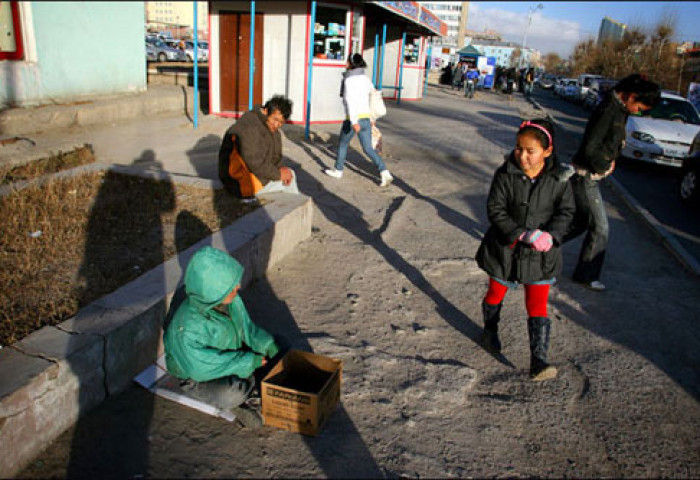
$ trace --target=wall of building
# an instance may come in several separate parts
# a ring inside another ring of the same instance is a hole
[[[60,101],[77,97],[142,91],[146,89],[146,67],[143,34],[144,2],[21,2],[23,37],[25,41],[25,59],[20,61],[0,61],[0,105],[25,106]]]

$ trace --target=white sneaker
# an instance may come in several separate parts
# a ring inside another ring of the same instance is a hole
[[[380,186],[383,187],[387,186],[388,184],[392,182],[394,178],[393,177],[388,170],[382,170],[380,173],[381,181]]]
[[[324,173],[330,176],[338,179],[342,178],[343,173],[341,170],[337,170],[335,168],[331,169],[328,169],[324,170]]]
[[[586,285],[592,290],[597,291],[602,291],[606,290],[606,289],[605,285],[601,282],[597,280],[595,280]]]

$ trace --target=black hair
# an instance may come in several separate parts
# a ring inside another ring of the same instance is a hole
[[[350,66],[350,69],[363,68],[365,68],[367,65],[361,54],[355,53],[351,54],[348,58],[348,62]]]
[[[633,74],[624,78],[617,83],[614,88],[614,91],[618,93],[629,94],[636,94],[636,100],[652,108],[658,101],[660,97],[660,86],[654,82],[649,80],[644,76],[640,74]]]
[[[553,125],[549,120],[540,118],[521,123],[517,136],[527,133],[535,137],[540,143],[543,149],[546,150],[550,145],[550,137],[551,139],[551,144],[553,147],[554,137],[554,129]],[[549,138],[547,135],[542,129],[542,128],[546,129],[549,134]],[[539,125],[534,127],[532,124]]]
[[[285,119],[286,121],[291,116],[292,110],[293,102],[287,98],[282,95],[276,95],[271,98],[265,103],[263,108],[267,109],[267,116],[271,115],[276,110],[280,111]]]

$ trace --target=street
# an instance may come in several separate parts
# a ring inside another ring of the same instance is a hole
[[[680,199],[678,193],[678,169],[624,158],[617,161],[614,176],[643,206],[653,214],[656,218],[696,260],[700,261],[700,209],[687,206]],[[563,158],[568,162],[579,146],[590,111],[581,106],[554,95],[551,90],[535,88],[534,97],[555,119],[563,134],[560,138],[559,144],[565,154]]]
[[[560,370],[556,379],[539,384],[528,379],[529,355],[523,288],[509,292],[504,301],[501,334],[503,355],[492,356],[478,344],[482,328],[481,303],[489,280],[473,259],[488,224],[485,204],[493,174],[513,145],[521,121],[542,114],[520,96],[479,92],[472,101],[447,88],[431,86],[421,102],[387,102],[388,114],[377,123],[384,135],[384,159],[396,180],[387,189],[378,188],[378,174],[353,138],[343,180],[328,177],[322,171],[333,164],[339,125],[314,125],[315,141],[304,140],[302,125],[285,125],[284,156],[297,175],[300,191],[314,199],[313,235],[241,294],[253,321],[297,347],[343,360],[341,402],[318,437],[311,438],[267,427],[252,431],[154,396],[136,386],[111,397],[59,437],[22,472],[19,477],[230,477],[283,478],[524,477],[694,477],[700,469],[700,327],[695,319],[700,308],[700,280],[685,273],[639,219],[609,188],[603,192],[610,218],[611,238],[603,278],[610,290],[594,293],[569,280],[581,245],[578,239],[564,246],[564,270],[551,290],[548,312],[553,321],[550,360]],[[192,165],[179,165],[163,155],[158,159],[172,174],[188,168],[215,173],[216,148],[209,157],[192,157]],[[111,137],[136,139],[123,132],[162,120],[137,119],[130,125],[112,127]],[[559,121],[581,128],[584,121],[572,114]],[[209,132],[205,139],[215,146],[221,138]]]

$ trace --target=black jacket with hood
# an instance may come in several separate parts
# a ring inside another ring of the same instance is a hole
[[[495,173],[487,201],[487,213],[491,225],[484,237],[476,255],[477,264],[492,277],[509,281],[516,281],[524,284],[551,279],[560,273],[563,263],[560,247],[564,235],[567,231],[575,213],[575,204],[570,182],[564,181],[562,176],[564,172],[554,154],[546,159],[544,170],[534,183],[526,176],[511,152],[504,163]],[[554,245],[548,252],[539,252],[517,239],[524,231],[538,229],[552,234]]]

